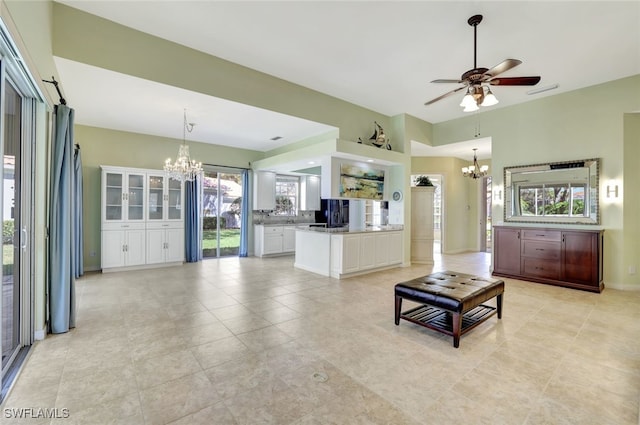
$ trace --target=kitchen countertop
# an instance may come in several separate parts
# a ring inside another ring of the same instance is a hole
[[[254,225],[259,226],[269,227],[280,226],[308,226],[311,224],[316,224],[314,223],[254,223]]]
[[[296,229],[298,231],[304,231],[317,233],[338,234],[352,234],[359,233],[380,232],[401,231],[405,228],[401,225],[372,226],[360,229],[350,229],[347,227],[333,228],[315,227],[311,227],[307,226],[297,226]]]

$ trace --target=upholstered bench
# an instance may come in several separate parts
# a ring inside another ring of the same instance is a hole
[[[460,336],[464,334],[497,313],[499,320],[502,314],[502,300],[504,289],[504,282],[500,280],[475,276],[451,271],[444,271],[415,279],[395,285],[395,324],[398,325],[401,318],[425,327],[453,336],[453,347],[459,347]],[[422,304],[405,312],[400,313],[403,298]],[[497,296],[497,307],[481,304]]]

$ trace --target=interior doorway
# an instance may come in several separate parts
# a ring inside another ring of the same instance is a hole
[[[492,248],[492,179],[490,175],[482,179],[482,187],[480,203],[480,251],[491,252]]]
[[[444,175],[440,174],[417,174],[411,176],[411,185],[414,186],[416,185],[415,181],[418,176],[423,175],[427,176],[435,188],[434,193],[434,241],[433,250],[434,254],[441,254],[443,250],[444,214],[443,192],[444,184]]]

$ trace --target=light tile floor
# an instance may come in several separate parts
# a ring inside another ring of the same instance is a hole
[[[462,338],[459,350],[453,348],[451,338],[404,321],[395,327],[393,317],[393,284],[446,268],[489,277],[489,256],[482,253],[438,257],[435,265],[398,268],[351,279],[335,280],[294,269],[292,258],[228,258],[164,269],[88,275],[77,283],[78,309],[77,329],[37,343],[2,412],[1,423],[49,424],[298,424],[638,424],[640,387],[640,293],[607,289],[600,294],[506,279],[503,319],[492,318]],[[7,420],[8,408],[68,408],[68,419]]]

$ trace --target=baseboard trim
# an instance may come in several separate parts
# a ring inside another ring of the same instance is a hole
[[[34,340],[44,340],[46,336],[46,333],[44,329],[40,329],[42,330],[35,330],[34,335]]]

